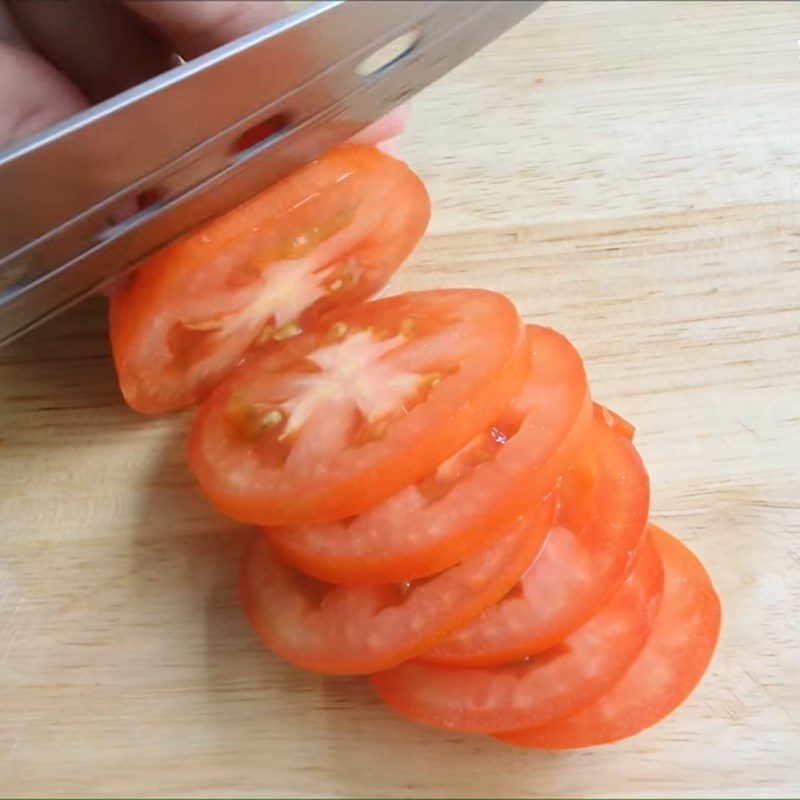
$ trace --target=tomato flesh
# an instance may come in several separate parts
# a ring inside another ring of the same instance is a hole
[[[426,477],[355,518],[325,525],[272,529],[268,530],[273,544],[284,559],[306,573],[332,583],[375,584],[409,580],[440,572],[488,544],[511,526],[516,517],[537,505],[571,461],[582,443],[591,422],[591,404],[581,358],[565,338],[552,330],[528,325],[527,338],[531,350],[530,373],[521,391],[490,427]]]
[[[488,668],[448,668],[416,663],[406,663],[371,678],[383,701],[403,715],[432,726],[472,732],[494,732],[525,728],[563,718],[581,709],[608,690],[634,660],[644,644],[651,629],[663,589],[663,570],[657,550],[649,542],[643,549],[632,572],[612,599],[591,619],[559,645],[527,660]]]
[[[541,546],[552,517],[554,501],[551,496],[484,551],[430,579],[416,584],[357,587],[329,586],[304,576],[282,562],[263,533],[255,536],[243,563],[240,581],[242,604],[247,618],[265,645],[283,658],[300,667],[329,674],[368,674],[394,665],[426,649],[478,615],[485,607],[498,600],[529,566]]]
[[[504,663],[546,650],[581,625],[612,595],[629,570],[644,535],[649,505],[649,480],[640,457],[627,437],[627,427],[619,426],[603,407],[595,406],[592,428],[580,455],[565,476],[559,492],[560,510],[543,549],[535,563],[509,595],[451,638],[419,657],[420,662],[445,666],[478,666]]]
[[[110,325],[112,348],[123,397],[136,410],[152,413],[176,410],[201,400],[227,375],[252,345],[288,338],[306,327],[328,309],[361,301],[381,288],[418,242],[427,226],[430,210],[425,187],[405,165],[369,147],[344,146],[336,149],[223,216],[195,230],[142,262],[128,287],[111,298]]]
[[[531,748],[564,749],[587,747],[610,743],[636,734],[660,721],[680,705],[697,685],[708,667],[718,639],[721,622],[720,602],[706,570],[686,546],[665,532],[651,525],[650,531],[663,560],[665,573],[664,595],[648,641],[627,673],[608,693],[578,713],[558,722],[500,736],[508,743]]]
[[[307,332],[261,354],[254,354],[201,406],[190,439],[190,464],[204,493],[217,508],[236,520],[263,525],[287,525],[327,522],[362,513],[424,476],[490,424],[521,387],[530,364],[530,351],[515,307],[503,296],[480,290],[443,290],[400,295],[329,313]]]

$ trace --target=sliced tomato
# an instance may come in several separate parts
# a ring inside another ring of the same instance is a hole
[[[426,229],[430,212],[428,197],[421,181],[402,163],[369,147],[344,146],[336,149],[218,219],[195,230],[141,263],[129,287],[111,298],[110,325],[112,348],[123,397],[134,409],[149,413],[175,410],[201,400],[224,378],[252,345],[295,335],[328,309],[363,300],[379,290],[410,253]]]
[[[298,573],[279,559],[265,535],[257,535],[244,559],[240,582],[242,603],[246,616],[266,646],[296,666],[330,674],[366,674],[390,667],[422,651],[478,615],[483,608],[498,600],[528,567],[541,546],[552,517],[554,501],[549,497],[530,515],[524,518],[485,550],[431,579],[415,584],[394,584],[377,587],[332,587]]]
[[[236,520],[264,525],[279,525],[327,522],[364,512],[428,473],[490,424],[521,387],[529,368],[530,352],[521,322],[511,302],[500,295],[482,290],[446,290],[405,294],[330,313],[307,332],[261,354],[254,354],[201,407],[190,440],[190,462],[202,490],[219,509]]]
[[[576,462],[566,474],[560,489],[560,510],[543,549],[533,566],[501,602],[485,611],[479,618],[419,658],[422,662],[447,666],[480,666],[504,663],[540,652],[560,641],[584,622],[610,597],[628,573],[645,531],[649,506],[649,480],[640,457],[627,437],[627,428],[604,408],[596,405],[592,429]]]
[[[467,732],[494,732],[525,728],[563,718],[583,708],[610,688],[622,675],[644,645],[653,623],[663,587],[663,568],[656,548],[650,543],[643,549],[632,572],[612,599],[589,621],[554,648],[524,661],[488,668],[461,669],[406,663],[371,678],[383,701],[403,715],[430,725]]]
[[[665,572],[664,596],[648,641],[627,673],[608,693],[575,715],[544,726],[502,735],[503,740],[512,744],[533,748],[566,749],[595,746],[627,738],[657,723],[680,705],[700,681],[708,666],[717,643],[721,622],[720,602],[706,571],[691,551],[670,535],[654,526],[650,526],[652,536],[663,560]]]
[[[530,325],[526,332],[531,349],[530,374],[523,389],[492,425],[428,476],[355,518],[325,525],[270,529],[269,536],[283,558],[304,572],[331,583],[375,584],[409,580],[440,572],[476,552],[509,528],[518,516],[535,507],[572,460],[583,441],[591,421],[591,403],[581,358],[566,339],[552,330]]]

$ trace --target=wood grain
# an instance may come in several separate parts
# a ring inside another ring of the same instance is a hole
[[[194,488],[183,457],[188,418],[144,419],[125,409],[118,397],[106,342],[103,301],[92,301],[0,352],[0,790],[3,796],[386,796],[422,797],[671,796],[796,796],[800,787],[800,214],[796,187],[800,170],[800,6],[788,3],[564,3],[552,3],[420,97],[404,153],[428,183],[436,207],[431,233],[396,281],[396,288],[481,285],[509,293],[528,319],[552,325],[569,334],[586,358],[595,395],[634,421],[653,482],[653,518],[685,539],[706,561],[724,600],[724,636],[709,674],[691,700],[663,724],[636,739],[603,749],[566,755],[526,753],[477,737],[450,735],[413,725],[383,708],[362,681],[318,678],[284,665],[261,650],[238,613],[234,581],[244,530],[212,513]]]

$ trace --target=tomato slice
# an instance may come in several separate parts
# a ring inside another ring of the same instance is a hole
[[[495,732],[525,728],[563,718],[581,709],[608,690],[622,675],[644,645],[653,623],[663,588],[663,568],[656,547],[649,543],[643,549],[632,572],[612,599],[589,621],[554,648],[524,661],[486,668],[461,669],[406,663],[371,678],[383,701],[403,715],[430,725],[467,732]]]
[[[681,704],[700,681],[709,664],[718,640],[721,622],[720,602],[707,573],[695,555],[669,534],[651,525],[650,531],[664,563],[665,575],[664,596],[648,641],[627,673],[608,693],[575,715],[552,724],[499,736],[508,743],[532,748],[567,749],[607,744],[636,734],[660,721]]]
[[[518,515],[535,507],[574,458],[591,423],[591,403],[581,357],[563,336],[546,328],[528,326],[527,337],[531,349],[530,374],[523,389],[490,427],[432,473],[379,505],[350,520],[323,525],[270,529],[271,541],[283,558],[305,573],[334,584],[375,584],[414,579],[442,571],[487,545],[513,524]]]
[[[503,296],[482,290],[444,290],[404,294],[329,313],[306,333],[260,354],[254,354],[201,407],[190,439],[190,462],[202,490],[219,509],[236,520],[264,525],[284,525],[327,522],[364,512],[428,473],[490,424],[520,389],[530,364],[530,350],[514,306]]]
[[[330,674],[365,674],[385,669],[421,652],[479,614],[485,607],[498,600],[528,567],[541,546],[553,515],[554,501],[550,496],[530,515],[525,517],[484,551],[430,579],[414,584],[394,584],[375,587],[338,587],[322,584],[297,572],[279,559],[265,535],[256,535],[243,563],[240,584],[244,613],[266,646],[288,661],[300,667]]]
[[[644,535],[649,506],[649,480],[640,457],[627,437],[628,429],[604,408],[595,406],[592,430],[580,455],[565,477],[560,490],[561,508],[543,549],[533,566],[510,593],[497,605],[487,609],[479,618],[419,658],[422,662],[446,666],[481,666],[504,663],[546,650],[584,623],[613,593],[627,574]]]
[[[112,348],[123,398],[136,410],[152,413],[175,410],[201,400],[223,379],[253,344],[289,337],[303,329],[327,309],[359,302],[376,292],[407,257],[425,231],[431,211],[424,186],[406,165],[369,147],[344,146],[334,150],[225,215],[201,227],[142,262],[129,287],[111,298],[110,325]]]

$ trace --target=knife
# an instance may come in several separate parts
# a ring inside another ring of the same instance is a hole
[[[76,115],[0,153],[0,345],[7,342],[86,297],[191,228],[234,207],[351,136],[408,99],[489,43],[541,4],[524,0],[464,1],[371,0],[364,2],[318,2]]]

